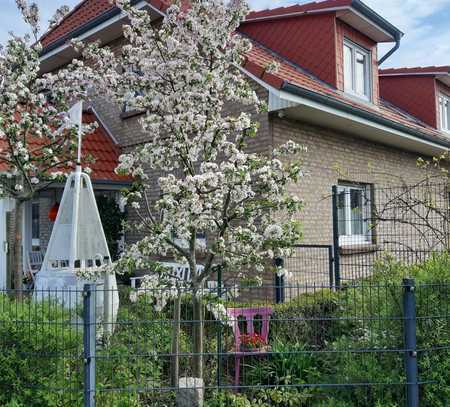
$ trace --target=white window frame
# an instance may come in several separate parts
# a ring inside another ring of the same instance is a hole
[[[345,234],[339,236],[339,246],[365,245],[372,243],[372,232],[368,220],[370,219],[370,215],[372,208],[371,188],[369,184],[340,183],[337,188],[338,196],[341,192],[345,192],[345,208],[344,206],[345,214]],[[351,190],[355,190],[362,191],[366,198],[362,208],[363,212],[362,215],[363,229],[367,232],[361,235],[352,234],[351,205]],[[337,222],[340,222],[339,218]]]
[[[347,39],[344,39],[343,46],[343,64],[344,86],[344,92],[352,96],[368,101],[372,101],[372,81],[373,77],[372,72],[372,52]],[[365,56],[364,73],[364,94],[358,93],[356,90],[357,77],[356,76],[356,53],[359,52]],[[351,87],[345,80],[346,63],[345,56],[345,47],[350,48],[352,61],[351,70]]]
[[[450,133],[449,111],[450,107],[450,96],[441,93],[439,96],[439,105],[440,125],[440,129],[445,132]]]

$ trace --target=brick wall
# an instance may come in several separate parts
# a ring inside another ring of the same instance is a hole
[[[270,21],[243,24],[239,27],[239,31],[307,70],[322,80],[333,86],[337,83],[336,73],[335,24],[335,13],[306,16]]]
[[[331,187],[341,181],[347,181],[373,184],[377,186],[390,185],[400,185],[403,178],[408,184],[423,180],[423,170],[418,169],[416,162],[418,154],[410,153],[317,127],[310,126],[304,123],[285,119],[280,119],[274,116],[271,120],[273,127],[274,141],[276,145],[292,140],[308,147],[308,152],[304,154],[304,162],[303,167],[306,172],[306,176],[300,180],[299,184],[292,187],[292,191],[305,201],[305,208],[299,216],[303,224],[305,243],[324,244],[332,244]]]
[[[382,98],[399,107],[410,114],[418,118],[432,127],[437,128],[437,99],[435,81],[434,77],[428,76],[380,76],[380,94]]]

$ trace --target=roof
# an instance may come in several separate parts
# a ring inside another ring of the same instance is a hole
[[[78,30],[82,27],[91,24],[99,24],[105,20],[110,18],[120,13],[120,9],[113,4],[110,0],[82,0],[71,12],[67,14],[59,24],[44,34],[40,40],[45,50],[56,42],[65,41],[76,36]],[[171,5],[171,0],[146,0],[153,8],[163,12]],[[132,0],[130,4],[137,4],[138,0]]]
[[[389,42],[394,40],[398,40],[404,35],[401,31],[369,7],[359,0],[324,0],[307,3],[258,11],[253,11],[248,14],[244,22],[245,23],[271,20],[315,13],[336,12],[337,17],[359,30],[378,42]]]
[[[383,101],[380,105],[374,106],[356,101],[347,97],[341,92],[325,83],[286,59],[282,58],[263,46],[255,43],[253,49],[248,55],[244,68],[248,71],[276,89],[281,89],[292,92],[303,91],[318,96],[340,103],[340,107],[350,107],[361,113],[370,115],[371,120],[377,119],[386,121],[391,127],[400,126],[408,131],[443,141],[444,137],[441,133]],[[306,4],[251,12],[247,17],[244,23],[253,21],[285,17],[298,13],[325,12],[341,8],[348,9],[337,15],[343,20],[351,18],[362,18],[363,24],[367,27],[367,19],[374,22],[397,38],[401,37],[402,33],[359,0],[325,0]],[[112,7],[108,0],[84,0],[55,28],[46,34],[42,39],[47,50],[64,43],[69,37],[78,35],[80,29],[88,29],[90,24],[98,24],[108,18],[111,14],[120,12],[117,7]],[[170,4],[172,0],[146,0],[154,9],[164,12]],[[280,70],[275,74],[269,74],[265,72],[265,66],[275,59],[280,63]],[[138,4],[139,0],[132,0],[132,4]]]
[[[92,133],[88,135],[83,139],[82,148],[82,156],[90,155],[94,158],[94,162],[87,165],[92,170],[91,177],[93,181],[122,182],[128,183],[130,178],[118,175],[114,172],[119,163],[119,157],[121,153],[120,147],[115,143],[103,127],[99,124],[98,128]],[[83,112],[83,123],[92,123],[98,120],[93,112]]]
[[[425,67],[414,67],[406,68],[408,67],[397,68],[379,69],[379,75],[381,76],[400,75],[398,76],[409,75],[430,75],[434,76],[439,75],[446,75],[450,74],[450,66],[429,66]]]
[[[51,29],[42,36],[40,40],[44,48],[43,53],[45,53],[57,43],[63,43],[72,38],[77,36],[79,31],[84,27],[94,26],[120,13],[119,8],[112,4],[111,0],[82,0],[71,12],[67,14],[59,24]],[[297,14],[316,12],[323,12],[344,9],[353,9],[367,19],[374,22],[394,38],[401,37],[403,33],[359,0],[325,0],[299,5],[295,5],[288,7],[281,7],[268,10],[256,11],[250,12],[246,18],[246,22],[284,17],[288,17]],[[173,0],[146,0],[153,9],[163,13],[170,5]],[[340,16],[345,21],[351,23],[347,14]],[[132,0],[130,4],[137,4],[140,0]],[[364,20],[361,27],[367,27],[367,21]]]
[[[45,33],[40,40],[43,46],[45,47],[81,26],[93,20],[99,16],[115,7],[110,0],[83,0],[73,8],[63,19],[59,24]]]
[[[417,132],[431,138],[432,140],[444,142],[448,145],[449,140],[442,133],[422,122],[414,117],[407,114],[387,102],[381,100],[379,105],[375,106],[364,102],[359,102],[355,99],[347,97],[344,93],[327,84],[306,71],[276,54],[259,44],[253,43],[253,48],[247,56],[246,61],[243,68],[264,82],[278,90],[284,90],[288,92],[304,91],[303,94],[314,94],[322,97],[322,101],[327,99],[340,103],[341,106],[346,106],[358,112],[370,115],[373,119],[377,119],[390,122],[393,125],[399,125],[412,132]],[[274,60],[280,64],[277,73],[269,73],[265,72],[265,67]]]
[[[434,77],[441,82],[450,88],[450,66],[428,66],[426,67],[392,68],[379,70],[379,74],[380,78],[397,77],[424,76],[429,76]]]
[[[117,175],[115,169],[119,163],[119,157],[121,153],[119,146],[115,143],[103,127],[100,124],[93,132],[84,137],[82,145],[82,156],[87,157],[89,156],[93,158],[93,162],[86,163],[85,167],[89,167],[92,171],[90,175],[93,182],[106,183],[129,183],[131,178]],[[29,146],[39,154],[40,149],[45,146],[46,142],[41,138],[34,138],[29,141]],[[83,123],[92,123],[98,121],[95,115],[91,112],[83,112]],[[7,167],[4,162],[0,162],[0,171],[5,171]],[[56,169],[61,172],[61,167]],[[71,170],[68,167],[67,171]]]
[[[308,12],[315,11],[322,11],[330,9],[334,9],[338,7],[346,7],[351,6],[353,0],[324,0],[326,1],[313,2],[305,4],[300,4],[294,5],[287,7],[280,7],[271,9],[267,9],[258,11],[252,11],[247,15],[246,20],[266,19],[292,15],[295,14]]]

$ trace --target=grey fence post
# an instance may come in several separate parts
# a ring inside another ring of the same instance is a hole
[[[222,355],[223,351],[222,338],[222,321],[219,320],[217,334],[217,351],[218,357],[217,364],[217,386],[219,391],[221,391],[221,386],[222,364]],[[219,299],[222,299],[222,267],[220,264],[217,268],[217,294]]]
[[[417,358],[416,308],[415,281],[412,279],[403,279],[404,292],[403,297],[404,321],[405,353],[405,365],[407,384],[407,407],[419,407],[418,363]]]
[[[279,275],[276,272],[275,277],[275,299],[277,304],[284,303],[285,299],[285,284],[284,277],[283,275]],[[284,259],[282,258],[276,258],[275,261],[275,266],[278,268],[283,268],[284,266]]]
[[[84,329],[83,333],[84,339],[84,407],[95,407],[96,370],[96,362],[95,358],[96,348],[96,284],[85,284],[83,292],[83,319]]]
[[[329,286],[331,290],[334,286],[334,263],[333,246],[329,246],[328,248],[328,252],[329,270]]]
[[[338,208],[337,204],[338,192],[337,187],[335,184],[332,188],[332,215],[333,237],[333,244],[334,276],[334,283],[336,288],[340,288],[341,283],[340,266],[339,240],[338,219]]]

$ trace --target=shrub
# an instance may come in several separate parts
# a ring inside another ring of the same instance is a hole
[[[296,389],[282,389],[272,388],[253,392],[253,394],[239,394],[228,392],[224,392],[214,393],[212,397],[205,402],[205,407],[296,407],[309,406],[310,395],[307,390],[301,392]]]
[[[26,299],[21,302],[2,294],[0,298],[0,365],[0,405],[7,406],[51,406],[74,405],[80,404],[82,392],[68,390],[81,390],[82,367],[81,346],[82,340],[80,331],[74,330],[70,323],[71,315],[49,303],[36,303]],[[64,392],[48,389],[67,389]]]
[[[323,290],[301,295],[285,304],[275,306],[271,324],[269,344],[273,347],[274,354],[264,359],[246,358],[246,371],[243,377],[247,386],[268,385],[279,386],[279,391],[290,391],[291,386],[307,384],[325,384],[338,383],[343,386],[313,388],[306,393],[311,396],[308,406],[399,406],[404,404],[405,392],[404,353],[400,351],[386,352],[387,349],[402,349],[404,345],[402,296],[403,292],[402,281],[406,276],[416,280],[417,324],[418,356],[420,380],[433,383],[420,386],[421,401],[424,405],[445,406],[450,405],[450,350],[446,348],[450,342],[450,327],[448,316],[450,301],[450,254],[433,255],[421,265],[407,266],[388,257],[375,265],[376,274],[368,280],[358,282],[358,286],[347,286],[337,292]],[[378,383],[371,386],[365,386],[366,383]],[[443,349],[435,349],[443,344]]]

